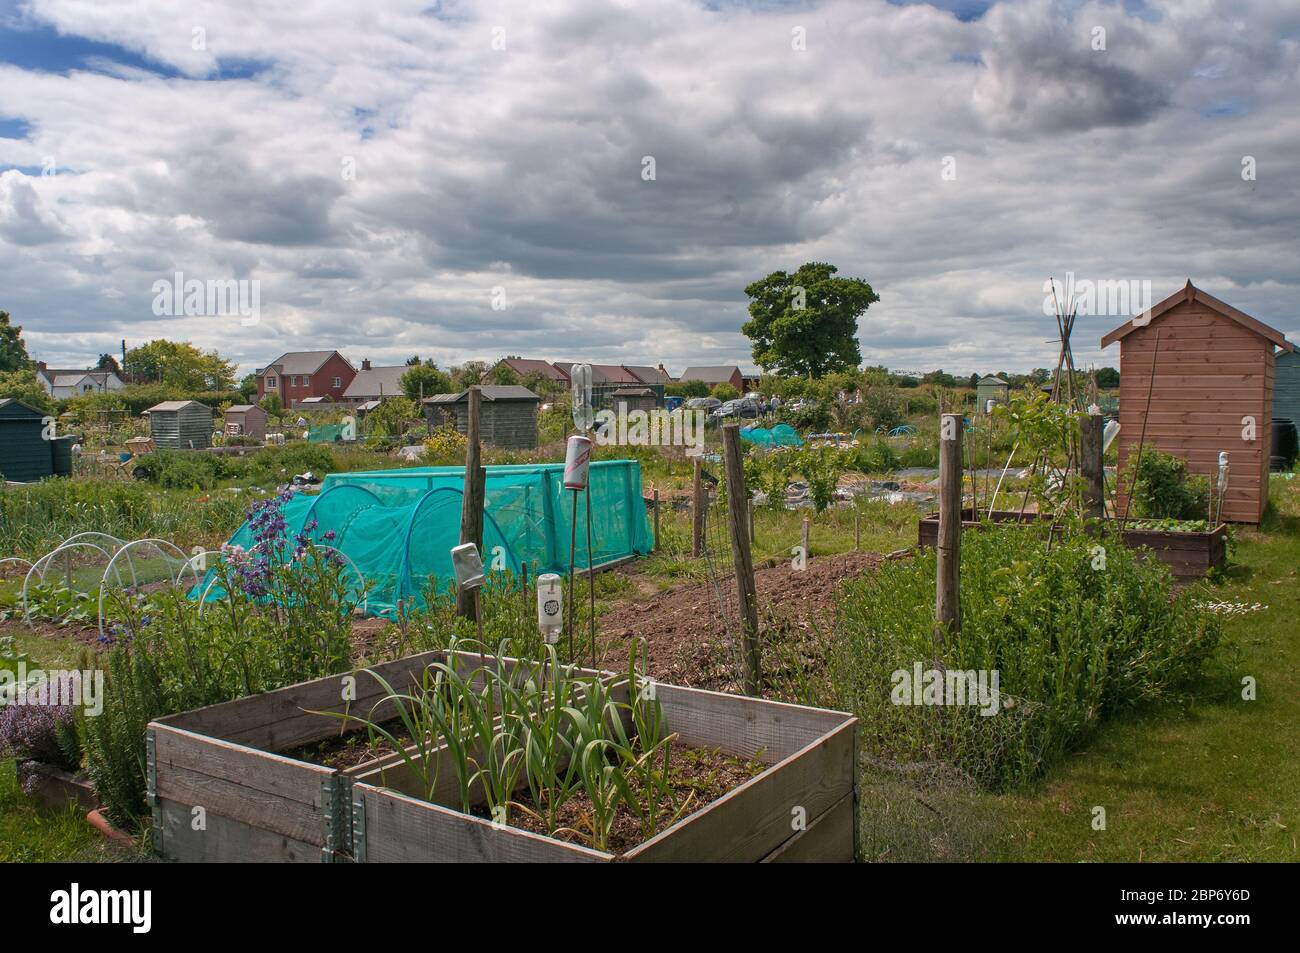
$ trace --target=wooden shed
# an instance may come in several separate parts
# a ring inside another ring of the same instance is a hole
[[[976,392],[976,407],[978,413],[985,414],[990,410],[990,402],[1006,404],[1009,398],[1009,385],[1007,381],[995,376],[987,376],[977,381]]]
[[[630,413],[636,411],[650,412],[660,406],[660,399],[652,387],[625,387],[611,391],[607,405],[616,412],[623,413]]]
[[[257,405],[232,405],[226,409],[224,416],[225,434],[250,437],[263,442],[266,437],[269,416],[265,410]]]
[[[143,413],[148,414],[150,433],[156,450],[205,449],[210,447],[213,428],[213,410],[206,405],[195,401],[166,401],[150,408]]]
[[[480,416],[480,438],[484,446],[508,449],[534,449],[537,444],[537,417],[541,398],[529,389],[518,385],[481,385],[482,394]],[[424,413],[431,427],[452,424],[463,434],[467,432],[469,391],[459,393],[435,395],[424,400]]]
[[[1184,288],[1102,337],[1102,348],[1121,341],[1120,367],[1119,470],[1122,475],[1140,440],[1186,461],[1190,472],[1214,478],[1220,451],[1228,452],[1230,478],[1222,518],[1231,522],[1259,523],[1267,502],[1276,347],[1287,353],[1294,349],[1281,333],[1188,283]],[[1118,499],[1119,511],[1126,509],[1122,483]]]
[[[1300,426],[1300,353],[1293,351],[1286,351],[1276,356],[1276,376],[1274,390],[1273,417],[1288,420]]]
[[[53,475],[53,457],[50,441],[45,439],[44,412],[12,398],[0,399],[0,479],[13,482],[29,482]]]

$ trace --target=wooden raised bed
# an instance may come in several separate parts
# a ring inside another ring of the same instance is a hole
[[[157,851],[167,858],[190,861],[356,861],[360,862],[577,861],[851,861],[856,854],[856,719],[846,714],[661,684],[655,686],[668,724],[685,746],[716,748],[727,754],[768,764],[760,774],[619,857],[488,821],[403,793],[408,781],[397,754],[339,771],[278,754],[338,735],[340,721],[307,711],[343,711],[340,675],[162,719],[148,726],[148,777]],[[400,692],[445,653],[431,652],[375,667]],[[367,715],[384,694],[375,679],[358,671],[352,712]],[[453,801],[451,768],[434,800]],[[195,806],[203,808],[207,830],[194,831]]]
[[[16,761],[15,767],[18,784],[34,801],[54,810],[63,810],[74,804],[85,813],[98,808],[100,803],[89,780],[85,777],[42,762],[30,761]]]
[[[1226,565],[1226,526],[1221,524],[1207,532],[1192,532],[1132,529],[1124,529],[1120,536],[1127,547],[1141,551],[1148,550],[1158,559],[1169,567],[1174,577],[1180,579],[1200,578],[1212,570]],[[918,544],[920,548],[934,547],[938,532],[938,513],[933,513],[920,520],[918,527]],[[1045,518],[1038,514],[1009,511],[994,511],[991,518],[993,523],[1033,523]],[[963,530],[981,530],[985,524],[981,521],[973,518],[971,508],[962,509]]]

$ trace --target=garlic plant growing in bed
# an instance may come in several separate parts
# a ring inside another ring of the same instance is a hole
[[[496,661],[511,654],[510,640],[502,641],[494,657],[483,654],[480,644],[463,640],[451,644],[446,659],[426,667],[416,688],[402,693],[372,672],[385,694],[368,715],[320,712],[367,728],[373,740],[383,739],[397,751],[426,800],[434,800],[443,770],[455,773],[457,807],[467,814],[480,804],[494,822],[507,823],[521,813],[532,817],[549,836],[581,840],[597,850],[606,849],[613,824],[623,809],[637,819],[645,840],[678,820],[692,800],[679,798],[670,782],[671,748],[677,736],[670,733],[652,684],[636,671],[634,650],[625,675],[603,678],[559,663],[554,647],[545,644],[541,660],[522,660],[503,672]],[[587,803],[572,826],[561,826],[560,809],[581,794]],[[458,668],[458,662],[473,664],[467,672]],[[403,733],[413,741],[404,744],[397,735]]]

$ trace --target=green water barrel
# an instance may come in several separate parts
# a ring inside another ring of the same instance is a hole
[[[55,476],[71,476],[73,469],[73,456],[72,449],[75,438],[71,436],[57,437],[51,441],[53,470]]]

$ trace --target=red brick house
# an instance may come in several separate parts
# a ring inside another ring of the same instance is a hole
[[[334,401],[342,400],[346,390],[356,376],[357,370],[338,351],[312,351],[308,352],[287,352],[265,367],[255,370],[259,402],[267,393],[278,393],[283,407],[290,408],[308,398],[327,398]]]

